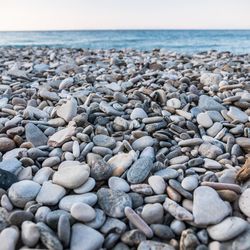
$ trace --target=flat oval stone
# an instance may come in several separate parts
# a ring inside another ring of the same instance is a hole
[[[153,190],[155,194],[162,194],[164,193],[166,188],[166,184],[163,178],[160,176],[154,175],[156,176],[151,176],[148,178],[148,182],[149,184]]]
[[[71,231],[71,227],[69,217],[65,215],[61,215],[58,222],[57,233],[58,231],[58,236],[64,247],[67,247],[69,245],[70,241]]]
[[[210,237],[214,240],[221,241],[225,241],[230,240],[241,234],[247,228],[248,224],[248,222],[238,217],[228,217],[219,223],[215,225],[211,226],[208,227],[207,230]]]
[[[105,147],[110,148],[114,148],[116,144],[116,143],[115,139],[106,135],[98,134],[100,135],[95,135],[92,140],[93,140],[94,144],[97,146]]]
[[[143,208],[142,212],[141,213],[142,218],[149,224],[155,224],[162,223],[163,218],[164,214],[164,210],[162,205],[159,203],[156,203],[152,204],[146,204]]]
[[[185,190],[192,191],[198,186],[198,180],[197,176],[191,175],[192,176],[188,176],[183,179],[181,183],[182,186]]]
[[[126,193],[127,192],[129,192],[130,188],[129,184],[123,179],[115,176],[114,176],[110,178],[109,177],[108,184],[110,189],[115,190],[122,191]]]
[[[14,227],[8,227],[1,231],[0,237],[1,247],[3,249],[11,250],[15,250],[16,248],[17,243],[19,238],[19,231]]]
[[[78,220],[79,221],[84,222],[88,222],[93,220],[96,216],[95,210],[90,206],[87,204],[79,202],[72,204],[70,211],[72,216],[72,217]]]
[[[11,150],[15,148],[16,146],[14,141],[6,137],[1,137],[0,140],[0,152],[6,152]]]
[[[9,188],[8,195],[12,203],[17,207],[23,208],[27,202],[34,200],[36,200],[35,199],[37,195],[40,190],[41,186],[37,183],[33,181],[29,180],[23,180],[16,183],[15,183]]]
[[[133,120],[138,119],[142,119],[148,117],[147,113],[141,108],[135,108],[130,115],[130,119]]]
[[[96,217],[91,221],[84,224],[92,228],[97,229],[101,228],[104,223],[106,220],[106,216],[104,212],[103,211],[103,210],[97,208],[96,210],[95,208]]]
[[[121,218],[125,216],[124,212],[124,208],[127,207],[132,207],[132,203],[131,199],[129,195],[121,191],[118,191],[105,188],[102,188],[97,191],[98,203],[99,205],[105,213],[111,217],[117,218]]]
[[[213,121],[212,120],[207,113],[199,113],[197,116],[197,121],[202,127],[207,128],[211,127],[213,125]]]
[[[143,157],[145,158],[141,158],[135,161],[128,171],[127,174],[127,179],[130,183],[135,184],[143,182],[146,179],[153,167],[153,163],[152,159],[148,157]]]
[[[136,140],[132,143],[132,146],[135,151],[137,150],[141,151],[147,147],[153,146],[155,144],[155,140],[150,136],[144,136]]]
[[[101,249],[104,241],[104,236],[94,229],[83,224],[77,223],[72,226],[72,232],[70,244],[70,249],[73,250],[82,250],[84,245],[84,249],[89,250],[96,250]]]
[[[62,118],[67,122],[71,121],[76,115],[77,113],[77,101],[73,98],[69,100],[67,100],[67,102],[61,105],[57,110],[57,115]]]
[[[21,226],[21,224],[25,221],[31,221],[34,217],[34,216],[31,212],[19,210],[14,210],[16,211],[11,212],[8,219],[11,225]]]
[[[179,109],[181,106],[181,101],[179,99],[175,98],[171,98],[171,99],[167,101],[167,106],[170,107],[177,109]]]
[[[147,241],[142,241],[139,245],[137,249],[138,250],[155,250],[157,249],[161,250],[159,249],[170,250],[175,250],[175,248],[171,245],[169,244],[156,241],[146,240]]]
[[[30,247],[34,247],[37,243],[39,241],[40,235],[39,231],[35,223],[34,223],[30,221],[25,221],[22,223],[21,230],[22,228],[21,233],[22,241],[26,246]]]
[[[250,188],[247,188],[241,195],[239,199],[239,206],[241,211],[248,217],[250,217]]]
[[[89,192],[95,187],[96,183],[95,179],[94,179],[90,177],[89,177],[87,181],[82,185],[75,189],[74,190],[75,193],[77,194],[81,194]]]

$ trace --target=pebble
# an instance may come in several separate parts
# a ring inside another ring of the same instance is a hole
[[[77,223],[72,226],[72,232],[70,244],[70,249],[73,250],[82,250],[83,245],[85,250],[96,250],[101,249],[104,239],[103,235],[99,233],[99,232],[92,228],[80,223]]]
[[[96,180],[96,181],[107,180],[112,174],[112,168],[110,164],[101,159],[96,161],[92,164],[90,171],[90,176]]]
[[[77,113],[77,103],[75,99],[73,98],[69,100],[67,100],[67,102],[61,105],[57,110],[57,115],[62,118],[67,122],[71,121],[76,115]]]
[[[135,184],[141,183],[142,182],[146,179],[153,167],[153,163],[152,159],[148,157],[143,157],[145,158],[141,158],[135,161],[133,164],[129,169],[127,173],[127,179],[130,183]]]
[[[42,204],[43,205],[47,205],[51,206],[52,205],[56,205],[62,197],[66,194],[66,190],[61,186],[56,184],[54,184],[49,181],[44,181],[46,182],[43,182],[42,186],[36,198],[36,200],[37,202]]]
[[[53,183],[63,186],[63,187],[72,189],[76,188],[80,186],[86,182],[89,176],[90,172],[88,165],[84,165],[74,161],[66,161],[62,163],[58,166],[58,171],[54,173],[53,178]]]
[[[214,240],[221,241],[225,241],[230,240],[241,234],[241,233],[245,231],[248,225],[248,223],[244,220],[238,217],[228,217],[219,223],[215,225],[211,226],[208,227],[207,230],[210,237]]]
[[[14,141],[8,138],[3,137],[1,138],[0,139],[0,152],[7,152],[15,148],[16,146]]]
[[[130,187],[128,183],[123,179],[118,177],[112,176],[114,177],[109,178],[108,182],[109,188],[113,190],[122,191],[126,193],[130,191]]]
[[[95,179],[91,178],[90,176],[87,181],[85,183],[78,187],[74,189],[74,192],[77,194],[83,194],[89,192],[93,190],[96,184],[96,183]]]
[[[159,249],[170,250],[174,250],[175,248],[169,244],[156,241],[146,240],[147,241],[142,241],[139,245],[137,249],[138,250],[154,250]]]
[[[164,179],[160,176],[151,176],[148,178],[148,182],[151,187],[153,190],[155,194],[163,194],[165,192],[166,186]]]
[[[240,195],[239,200],[239,207],[242,212],[248,217],[250,217],[250,188],[248,188]]]
[[[18,181],[17,176],[12,173],[8,171],[1,169],[0,170],[0,188],[7,190],[10,187],[15,183]]]
[[[183,179],[181,183],[181,185],[185,190],[189,191],[193,191],[197,187],[199,183],[198,184],[198,180],[197,176],[191,175],[192,176],[188,176]]]
[[[141,213],[141,217],[145,220],[146,223],[151,224],[155,224],[162,223],[163,218],[164,214],[164,211],[162,205],[159,203],[155,203],[153,204],[146,204],[143,208]]]
[[[114,148],[116,144],[115,140],[113,140],[115,139],[106,135],[100,135],[102,134],[98,135],[97,135],[93,137],[93,141],[96,146],[111,148]]]
[[[229,110],[227,114],[228,116],[234,120],[236,120],[242,123],[244,123],[248,121],[248,115],[244,112],[242,111],[238,108],[231,106],[229,109]]]
[[[22,224],[21,229],[22,229],[21,233],[21,237],[23,242],[26,246],[31,247],[31,248],[35,246],[39,240],[40,236],[39,230],[38,229],[35,223],[34,223],[30,221],[24,221]]]
[[[141,151],[148,147],[150,147],[154,145],[155,141],[151,136],[144,136],[136,140],[132,143],[132,146],[135,151],[137,150]]]
[[[28,123],[25,127],[25,134],[27,141],[32,143],[34,146],[35,147],[41,146],[43,145],[47,145],[48,138],[47,137],[38,127],[31,123]]]
[[[167,106],[172,108],[179,109],[181,106],[181,101],[179,99],[175,98],[171,98],[171,99],[167,101]]]
[[[194,222],[198,225],[207,226],[205,225],[213,224],[217,224],[221,221],[228,215],[231,213],[231,210],[227,204],[222,200],[221,199],[215,190],[209,187],[202,186],[204,187],[200,187],[196,188],[194,192],[193,209]]]
[[[111,217],[118,218],[124,217],[124,211],[125,207],[132,207],[132,201],[129,195],[121,191],[113,190],[106,188],[102,188],[97,191],[98,202],[99,206],[103,209],[106,214]]]
[[[130,119],[132,120],[139,119],[147,118],[148,116],[146,112],[141,108],[135,108],[130,115]]]
[[[16,248],[17,243],[19,238],[19,230],[13,227],[8,227],[1,231],[0,236],[1,247],[3,250],[6,249],[11,250],[15,250]]]
[[[68,216],[64,215],[62,215],[59,217],[58,224],[58,229],[57,227],[58,236],[62,243],[64,247],[66,247],[68,246],[70,242],[71,230],[70,220],[69,220]]]
[[[85,203],[77,202],[79,203],[74,203],[71,207],[70,211],[72,216],[77,220],[83,222],[88,222],[94,220],[96,216],[95,210],[90,206],[87,204],[83,204]]]
[[[23,208],[27,202],[34,200],[36,200],[35,199],[41,188],[41,186],[37,183],[33,181],[29,180],[23,180],[13,184],[9,189],[8,191],[8,195],[13,205],[17,206],[15,207]]]
[[[209,128],[213,125],[213,121],[212,120],[207,113],[199,113],[197,116],[197,121],[199,124],[200,125],[205,128]]]

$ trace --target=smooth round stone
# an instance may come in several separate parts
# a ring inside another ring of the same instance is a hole
[[[143,182],[146,179],[153,167],[153,163],[152,159],[148,157],[144,157],[137,160],[136,160],[127,172],[127,179],[130,183],[135,184]]]
[[[2,169],[0,169],[0,188],[5,189],[3,190],[7,190],[10,187],[12,187],[10,186],[18,181],[17,177],[13,173],[6,171]]]
[[[204,167],[207,169],[214,170],[221,169],[222,167],[222,165],[218,162],[214,160],[206,158],[204,160]]]
[[[181,101],[179,99],[175,98],[171,98],[171,99],[167,101],[167,106],[172,108],[179,109],[181,106]]]
[[[163,218],[164,214],[164,210],[162,205],[160,203],[157,203],[153,204],[146,204],[143,208],[142,212],[141,213],[141,217],[149,224],[155,224],[162,223]]]
[[[165,181],[164,180],[161,176],[151,176],[148,178],[148,182],[151,187],[153,190],[155,194],[161,194],[165,193],[166,185]]]
[[[127,194],[130,196],[130,197],[132,201],[132,208],[134,209],[139,207],[143,205],[144,202],[143,199],[142,195],[138,194],[140,193],[131,192]]]
[[[245,231],[248,225],[248,222],[238,217],[229,217],[225,219],[218,224],[211,226],[208,227],[207,230],[210,237],[214,240],[221,241],[225,241],[230,240],[241,234],[241,233]]]
[[[191,175],[192,176],[188,176],[183,179],[181,183],[181,185],[185,190],[192,191],[198,186],[198,180],[197,176]]]
[[[248,217],[250,217],[250,188],[247,188],[241,195],[239,199],[239,207],[242,212]]]
[[[231,207],[230,207],[222,200],[221,199],[218,194],[214,189],[210,187],[201,186],[197,188],[196,188],[194,192],[193,207],[193,211],[194,221],[197,225],[201,225],[203,226],[211,224],[217,224],[221,221],[228,215],[231,213]]]
[[[71,228],[69,217],[66,215],[61,215],[59,218],[57,230],[58,234],[58,236],[64,247],[66,247],[68,246],[70,242]]]
[[[67,100],[67,102],[63,104],[59,107],[57,109],[57,115],[62,118],[67,122],[71,121],[76,115],[77,113],[77,101],[73,98],[69,99],[71,100]]]
[[[3,229],[0,234],[1,249],[6,250],[14,250],[16,249],[16,245],[18,241],[20,232],[14,227],[9,227],[4,229]]]
[[[238,194],[235,192],[231,190],[217,190],[217,192],[222,199],[229,202],[233,202],[238,198]]]
[[[90,177],[89,177],[87,181],[82,185],[75,189],[74,190],[75,193],[77,194],[81,194],[89,192],[95,187],[96,183],[95,179],[94,179]]]
[[[211,111],[206,111],[206,112],[214,122],[220,122],[224,121],[224,119],[220,112],[213,110],[209,110]]]
[[[121,241],[128,245],[132,247],[133,246],[137,245],[141,242],[146,240],[146,237],[140,230],[136,229],[132,229],[134,230],[126,231],[126,232],[122,234],[121,239]]]
[[[170,165],[181,164],[182,164],[188,161],[189,159],[189,157],[184,155],[180,156],[178,156],[171,159],[170,160]]]
[[[21,226],[21,224],[25,221],[31,221],[33,219],[34,215],[30,212],[19,210],[13,210],[15,211],[11,212],[8,219],[11,225]]]
[[[37,183],[33,181],[29,180],[23,180],[13,184],[10,188],[8,192],[8,195],[13,205],[14,205],[17,207],[23,208],[27,202],[34,200],[36,200],[35,199],[37,195],[40,190],[41,186]]]
[[[207,131],[207,134],[210,136],[214,137],[223,129],[223,125],[220,123],[219,122],[215,122]]]
[[[83,224],[77,223],[72,226],[72,232],[70,244],[70,249],[73,250],[82,250],[84,245],[84,249],[89,250],[96,250],[101,249],[104,241],[104,236],[94,229]]]
[[[201,144],[199,148],[199,152],[201,156],[212,159],[214,159],[218,156],[224,153],[223,152],[220,147],[218,147],[210,143],[206,142],[202,144]]]
[[[92,165],[90,171],[90,175],[97,181],[106,180],[110,177],[112,173],[112,169],[109,163],[108,163],[101,159],[102,160],[95,161]]]
[[[49,207],[43,206],[39,208],[38,208],[35,215],[35,221],[38,222],[45,222],[46,220],[47,215],[51,212],[51,209]]]
[[[63,187],[56,184],[51,183],[50,181],[45,181],[47,182],[44,182],[36,198],[36,201],[44,205],[56,205],[62,197],[66,194],[66,190]]]
[[[222,79],[222,76],[220,74],[212,73],[203,73],[200,78],[200,82],[205,85],[209,85],[208,86],[216,84],[217,85],[219,84]]]
[[[138,246],[137,250],[159,250],[157,249],[161,250],[159,249],[166,250],[175,250],[175,249],[172,245],[165,243],[163,243],[158,241],[144,240],[146,241],[142,241]]]
[[[4,160],[1,162],[0,163],[0,169],[5,170],[14,174],[15,174],[19,173],[22,168],[22,163],[18,160],[16,158]]]
[[[193,139],[189,139],[183,140],[178,143],[180,147],[181,146],[183,147],[190,146],[188,147],[199,145],[203,143],[203,140],[199,138],[191,138]]]
[[[97,146],[109,148],[114,148],[116,144],[116,143],[115,139],[106,135],[100,134],[99,135],[95,135],[92,140],[95,145]]]
[[[99,229],[104,223],[106,220],[106,216],[104,212],[103,211],[103,210],[96,208],[98,209],[95,209],[96,216],[95,219],[94,219],[91,221],[84,224],[88,226],[95,229]]]
[[[155,140],[150,136],[144,136],[136,140],[132,143],[132,146],[135,151],[137,150],[141,151],[145,149],[147,147],[153,146],[155,142]]]
[[[182,231],[184,231],[186,228],[186,226],[184,222],[177,220],[173,220],[170,225],[170,227],[176,235],[181,235]]]
[[[33,178],[33,182],[34,181],[42,185],[44,182],[48,181],[51,176],[52,175],[54,171],[50,168],[48,167],[44,167],[38,170]]]
[[[140,155],[140,158],[146,157],[150,157],[154,162],[155,156],[154,148],[152,147],[147,147],[144,149],[143,150]]]
[[[201,95],[199,99],[198,107],[204,110],[219,111],[223,110],[226,108],[223,105],[216,101],[213,97],[205,95]]]
[[[169,226],[160,224],[153,224],[150,226],[153,231],[155,236],[159,237],[160,239],[169,240],[173,239],[175,236],[172,230]]]
[[[26,140],[34,145],[34,147],[42,146],[43,145],[47,145],[48,138],[47,137],[43,132],[43,131],[38,128],[37,126],[32,123],[27,123],[25,127],[25,132]]]
[[[248,115],[244,112],[238,108],[232,106],[231,105],[227,114],[228,116],[234,120],[236,120],[242,123],[244,123],[248,121]]]
[[[132,120],[139,119],[147,118],[148,116],[146,112],[141,108],[135,108],[130,115],[130,119]]]
[[[25,221],[22,223],[21,230],[22,228],[21,233],[22,241],[26,246],[31,247],[31,248],[35,246],[39,240],[40,236],[39,230],[37,229],[36,224],[30,221]]]
[[[46,219],[44,223],[45,223],[50,227],[55,230],[58,228],[58,223],[61,216],[63,215],[67,216],[71,223],[75,222],[74,221],[73,217],[70,214],[70,213],[64,210],[63,210],[57,209],[59,210],[55,210],[51,211],[47,214]]]
[[[11,211],[13,210],[13,206],[8,197],[6,194],[3,194],[0,199],[1,201],[1,207],[5,208],[7,211]]]
[[[154,175],[157,175],[163,177],[164,180],[175,179],[179,174],[177,170],[169,168],[165,168],[165,169],[160,170],[154,173]]]
[[[124,211],[125,207],[132,207],[132,201],[129,195],[121,191],[118,191],[105,188],[102,188],[98,190],[97,195],[98,199],[98,203],[101,208],[105,213],[111,217],[118,218],[124,217],[125,216]]]
[[[74,203],[78,202],[85,203],[91,206],[92,206],[97,202],[97,198],[96,194],[92,193],[84,193],[86,194],[72,195],[68,195],[62,198],[59,203],[59,208],[68,211],[70,211],[71,208]]]
[[[57,156],[52,156],[54,157],[50,157],[44,160],[42,164],[42,167],[52,167],[60,163],[61,161],[61,159]]]
[[[199,113],[197,116],[197,121],[199,124],[200,125],[205,128],[208,128],[212,126],[213,125],[213,121],[212,120],[207,113]]]
[[[0,140],[0,152],[7,152],[15,148],[16,146],[14,141],[6,137],[1,137]]]
[[[82,222],[88,222],[93,220],[96,216],[95,210],[90,206],[89,205],[84,203],[78,202],[79,203],[74,203],[71,207],[70,211],[73,218]]]
[[[79,162],[70,161],[66,161],[62,163],[61,163],[59,167],[57,172],[54,173],[53,178],[53,183],[63,186],[63,187],[72,189],[76,188],[80,186],[87,181],[90,171],[88,165],[84,165],[79,163]]]
[[[128,183],[123,179],[122,178],[113,176],[114,177],[109,178],[108,183],[109,188],[113,190],[121,191],[125,192],[125,193],[130,191],[130,187]]]

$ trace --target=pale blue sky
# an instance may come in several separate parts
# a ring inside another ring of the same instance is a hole
[[[223,28],[230,29],[250,29],[250,0],[0,0],[0,30],[46,30],[69,29],[169,29],[219,29]]]

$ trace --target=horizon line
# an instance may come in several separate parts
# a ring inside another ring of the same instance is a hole
[[[0,30],[0,32],[64,32],[87,31],[250,31],[250,27],[248,28],[103,28],[99,29],[95,28],[91,29],[90,28],[82,29],[39,29],[29,30],[31,29],[23,30]]]

